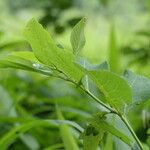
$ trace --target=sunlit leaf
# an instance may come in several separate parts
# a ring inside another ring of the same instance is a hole
[[[115,74],[109,71],[89,71],[88,73],[89,77],[90,77],[104,95],[108,103],[116,109],[120,111],[123,111],[123,109],[126,104],[130,104],[132,99],[132,94],[131,89],[127,82],[122,78]]]
[[[39,61],[49,66],[55,67],[60,71],[70,78],[71,78],[76,81],[79,81],[81,78],[83,74],[81,70],[79,70],[77,66],[74,64],[75,60],[75,58],[73,54],[65,49],[62,49],[58,47],[57,46],[51,37],[49,33],[45,30],[43,28],[35,19],[31,19],[28,23],[25,29],[24,34],[27,40],[30,44],[32,48],[35,55]]]

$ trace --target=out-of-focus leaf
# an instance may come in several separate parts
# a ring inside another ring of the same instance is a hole
[[[133,96],[132,99],[132,103],[135,104],[140,104],[140,103],[145,101],[146,100],[150,99],[150,80],[147,78],[140,75],[137,75],[133,73],[130,71],[125,71],[124,76],[125,78],[128,82],[132,89]]]
[[[0,114],[1,118],[3,116],[14,116],[15,112],[14,108],[12,107],[13,103],[13,101],[7,90],[2,86],[0,86]]]
[[[65,146],[64,145],[63,143],[59,143],[61,144],[57,144],[47,147],[48,148],[44,148],[44,150],[53,150],[60,149]]]
[[[73,136],[70,131],[70,129],[68,125],[63,124],[59,126],[60,131],[62,139],[64,143],[65,149],[68,150],[79,150],[79,148]],[[64,118],[58,106],[56,106],[56,108],[58,119],[63,120],[64,120]]]
[[[102,150],[113,150],[113,138],[112,134],[108,133],[106,138],[106,142],[102,148]]]
[[[0,49],[2,50],[3,49],[10,48],[18,46],[27,44],[28,43],[24,40],[22,40],[18,39],[18,40],[11,41],[7,41],[2,43],[0,43]]]
[[[38,142],[35,137],[29,134],[23,134],[25,135],[21,135],[20,137],[23,142],[24,143],[25,143],[30,150],[34,150],[35,148],[35,150],[40,148],[40,146]]]
[[[109,42],[109,59],[110,69],[114,72],[119,72],[119,68],[120,70],[119,65],[120,65],[119,62],[120,64],[119,60],[120,56],[119,55],[119,48],[117,47],[116,38],[116,33],[114,25],[112,25],[110,29]]]
[[[131,150],[140,150],[141,148],[136,144],[138,143],[134,143],[132,147],[131,146]]]
[[[0,148],[4,150],[17,138],[23,133],[31,129],[32,128],[38,127],[41,126],[45,127],[56,126],[63,124],[68,124],[75,127],[76,128],[77,126],[77,129],[80,129],[78,130],[83,129],[75,123],[70,121],[64,120],[38,120],[32,119],[34,120],[25,123],[21,125],[15,127],[4,135],[0,140]],[[82,131],[84,130],[81,130]]]
[[[46,124],[47,125],[49,124],[46,122],[37,121],[33,121],[19,126],[14,127],[14,128],[3,136],[0,140],[0,145],[1,149],[5,150],[20,134],[36,126],[41,126]]]
[[[76,56],[80,51],[81,51],[85,44],[85,42],[84,30],[86,19],[84,18],[80,20],[74,27],[71,33],[70,40],[72,46],[73,52]]]
[[[150,127],[147,131],[147,134],[150,135]]]

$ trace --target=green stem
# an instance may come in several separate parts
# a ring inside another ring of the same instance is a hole
[[[94,100],[107,109],[112,113],[117,114],[125,124],[128,129],[137,143],[139,146],[141,150],[144,150],[140,141],[136,135],[133,129],[130,125],[127,119],[126,120],[126,116],[125,118],[122,114],[120,114],[115,110],[105,104],[95,96],[89,91],[85,90],[87,89],[81,88],[90,96],[94,99]]]
[[[81,87],[81,89],[91,97],[102,106],[108,110],[112,113],[116,113],[115,114],[117,113],[116,110],[115,110],[104,103],[98,98],[94,95],[88,90],[84,89],[86,88]]]
[[[135,133],[133,129],[130,125],[128,121],[124,116],[114,109],[110,107],[106,104],[104,103],[98,98],[94,95],[88,90],[83,87],[84,86],[79,86],[81,89],[91,97],[102,106],[108,110],[111,112],[109,113],[113,113],[119,116],[119,117],[124,123],[130,132],[137,143],[141,150],[144,150],[142,145],[140,141]],[[73,81],[68,78],[67,79],[65,78],[61,78],[72,83],[78,86],[78,84],[77,83]]]
[[[118,115],[125,124],[132,135],[137,143],[141,150],[145,150],[144,149],[140,141],[135,133],[133,129],[126,118],[127,117],[125,117],[122,115]]]

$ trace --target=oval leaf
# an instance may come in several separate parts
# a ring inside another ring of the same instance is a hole
[[[73,79],[71,80],[79,81],[83,75],[81,70],[74,64],[75,60],[75,58],[73,54],[65,49],[62,49],[57,46],[49,34],[35,19],[31,19],[27,24],[26,28],[25,29],[24,34],[27,40],[30,44],[32,48],[35,55],[39,61],[49,66],[57,67],[56,68],[56,69],[65,74],[67,77]]]
[[[104,70],[102,71],[89,71],[88,74],[91,78],[93,81],[104,95],[108,103],[116,109],[119,110],[123,111],[125,105],[130,103],[132,98],[132,94],[131,89],[127,82],[124,79],[109,71],[104,71]]]

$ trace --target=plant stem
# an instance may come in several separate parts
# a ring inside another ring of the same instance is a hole
[[[127,117],[125,117],[121,114],[119,113],[115,110],[105,104],[95,96],[89,91],[85,90],[87,89],[81,88],[90,96],[91,96],[94,100],[107,109],[112,113],[117,114],[125,124],[128,129],[137,143],[139,146],[141,150],[144,150],[142,145],[140,141],[135,133],[133,129],[126,118]]]
[[[130,124],[126,118],[127,117],[125,117],[122,115],[118,115],[125,124],[128,129],[134,138],[141,150],[144,150],[142,145],[140,141],[134,131]]]
[[[144,150],[140,141],[136,135],[133,129],[130,125],[128,121],[125,116],[124,116],[115,110],[104,103],[98,98],[94,95],[88,90],[84,89],[86,88],[81,87],[82,90],[84,91],[90,96],[97,102],[102,106],[104,107],[112,113],[117,114],[125,124],[128,129],[139,146],[141,150]]]
[[[117,115],[118,115],[118,116],[124,123],[130,132],[137,143],[141,150],[144,150],[142,145],[140,141],[135,133],[133,129],[126,118],[126,117],[121,114],[116,110],[110,107],[106,104],[104,103],[98,98],[88,90],[84,88],[84,87],[80,85],[80,86],[75,82],[71,80],[68,78],[67,79],[63,78],[63,79],[72,83],[78,86],[79,87],[86,93],[91,97],[102,106],[108,110],[111,112],[109,113],[113,113]]]
[[[102,106],[104,107],[112,113],[113,113],[117,114],[116,110],[115,110],[104,103],[98,98],[94,95],[88,90],[84,89],[86,88],[81,87],[81,89],[91,97]]]

